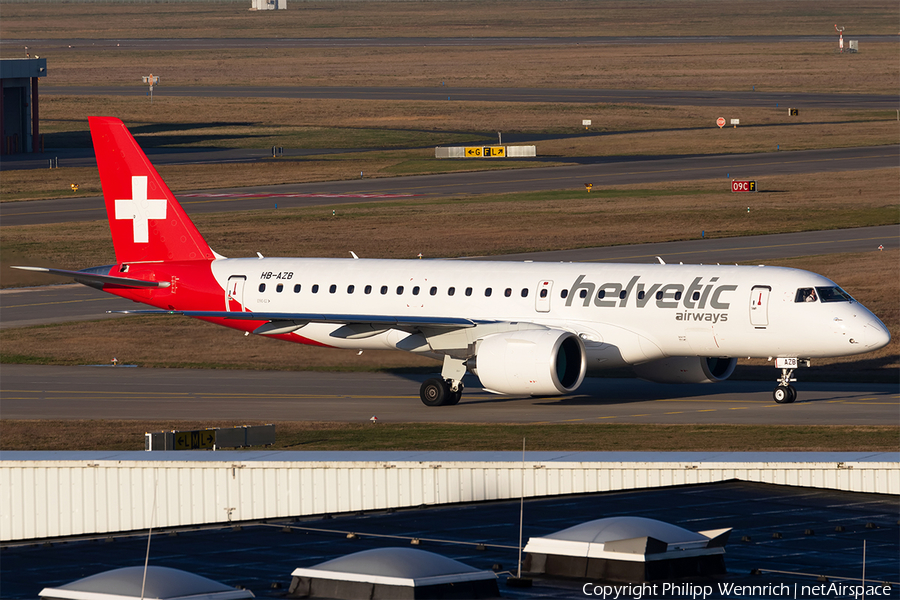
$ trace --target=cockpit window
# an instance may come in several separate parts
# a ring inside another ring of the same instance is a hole
[[[818,297],[814,288],[798,288],[795,298],[795,302],[816,302]]]
[[[824,303],[827,302],[849,302],[853,301],[852,297],[839,287],[817,287],[815,288],[818,293],[820,301]]]

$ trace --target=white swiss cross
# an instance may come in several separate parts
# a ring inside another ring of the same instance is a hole
[[[147,199],[148,176],[132,176],[132,199],[115,200],[115,219],[120,220],[133,220],[134,243],[149,243],[149,219],[157,220],[166,218],[167,210],[167,199]]]

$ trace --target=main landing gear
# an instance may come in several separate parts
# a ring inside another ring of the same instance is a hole
[[[452,390],[451,381],[438,378],[430,378],[423,383],[420,389],[420,397],[423,403],[427,406],[449,406],[457,404],[462,396],[463,386],[461,382],[458,383],[456,392]]]
[[[776,368],[780,368],[782,373],[778,380],[778,385],[773,392],[773,398],[776,403],[781,404],[793,403],[797,397],[797,391],[790,383],[797,381],[792,376],[796,368],[802,366],[809,367],[809,360],[793,358],[780,358],[776,360]]]
[[[465,360],[457,359],[445,354],[440,378],[430,378],[423,383],[420,389],[420,397],[425,406],[449,406],[457,404],[461,398],[464,387],[461,380],[467,369]]]

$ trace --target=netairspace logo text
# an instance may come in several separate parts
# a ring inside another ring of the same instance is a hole
[[[795,583],[793,586],[785,584],[745,585],[721,582],[716,585],[699,585],[691,583],[679,583],[607,585],[584,584],[582,590],[585,596],[599,598],[603,600],[640,600],[644,598],[664,597],[668,596],[698,600],[715,597],[750,598],[765,596],[797,599],[820,598],[887,598],[892,596],[890,585],[852,585],[840,583],[825,583],[809,585]]]

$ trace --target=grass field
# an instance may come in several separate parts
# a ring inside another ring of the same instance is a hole
[[[898,173],[893,168],[860,172],[841,172],[759,178],[760,192],[749,196],[732,194],[729,179],[606,187],[598,180],[591,194],[581,190],[390,201],[303,208],[195,215],[194,221],[211,246],[226,257],[253,256],[258,251],[267,256],[307,256],[346,257],[351,250],[368,258],[414,258],[420,253],[429,258],[491,255],[585,247],[696,239],[703,230],[708,238],[890,224],[900,222],[900,199],[897,195]],[[0,240],[0,256],[5,264],[18,260],[40,266],[76,269],[116,262],[106,221],[24,226],[4,226]],[[5,268],[0,273],[0,286],[22,285],[22,274]],[[179,180],[180,167],[166,167],[159,169],[165,180]],[[230,164],[209,169],[224,173]]]
[[[280,422],[276,424],[276,450],[338,450],[371,451],[405,450],[428,451],[520,451],[525,437],[529,451],[700,451],[734,452],[758,450],[789,452],[820,451],[887,452],[900,450],[896,426],[804,426],[653,425],[507,424],[473,425],[451,424],[371,424]],[[192,422],[176,421],[99,421],[67,420],[15,421],[1,420],[0,425],[0,450],[88,450],[131,451],[144,450],[144,432],[224,427],[262,423],[219,421]]]
[[[284,11],[247,12],[248,4],[195,2],[173,3],[4,3],[0,34],[4,39],[43,38],[263,38],[498,37],[655,36],[835,35],[834,24],[846,27],[846,37],[865,34],[895,35],[900,9],[895,2],[880,0],[851,4],[837,0],[759,0],[722,3],[715,0],[572,0],[562,3],[551,0],[520,0],[407,2],[390,0],[358,2],[296,2]],[[34,22],[40,22],[40,37],[35,34]]]

